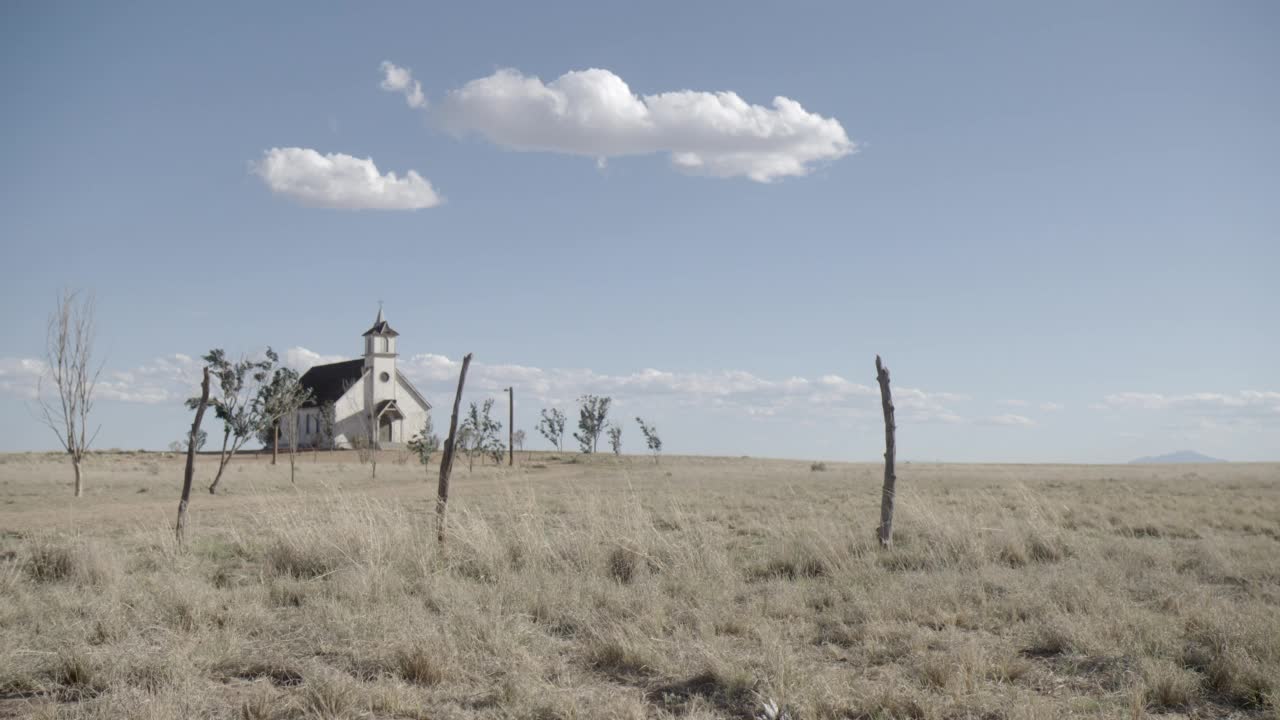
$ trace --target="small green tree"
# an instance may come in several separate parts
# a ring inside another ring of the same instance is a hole
[[[616,424],[611,424],[608,429],[608,435],[611,448],[615,455],[620,456],[622,448],[622,427]]]
[[[170,443],[169,447],[170,451],[184,453],[187,451],[190,440],[186,436]],[[196,443],[196,452],[201,451],[207,442],[208,436],[207,432],[202,429],[198,433]]]
[[[588,454],[596,452],[598,447],[598,438],[605,428],[611,398],[596,396],[589,394],[579,397],[579,421],[578,426],[581,433],[574,433],[574,437],[579,443],[581,452]]]
[[[659,461],[659,457],[662,447],[662,441],[658,435],[656,427],[647,423],[639,417],[635,418],[640,427],[648,448],[653,454],[656,465]]]
[[[502,456],[506,449],[501,437],[502,423],[492,418],[491,413],[495,400],[489,397],[482,405],[472,402],[461,427],[462,436],[468,456],[469,473],[473,469],[474,460],[477,455],[488,455],[494,458],[495,462],[501,462]]]
[[[297,443],[296,416],[299,409],[313,397],[311,391],[300,383],[300,375],[293,369],[286,367],[276,367],[269,382],[259,387],[258,402],[262,408],[263,420],[259,435],[266,435],[269,442],[263,442],[264,446],[268,444],[272,447],[272,464],[276,463],[282,426],[292,423],[296,426],[288,431],[292,437],[291,452],[295,452]]]
[[[209,487],[210,494],[215,494],[226,467],[246,442],[254,437],[263,425],[264,412],[260,402],[258,390],[270,375],[273,368],[278,361],[278,355],[268,346],[265,360],[250,360],[243,358],[235,362],[229,361],[224,350],[216,347],[202,358],[219,384],[219,396],[210,400],[216,416],[224,424],[224,437],[215,478]],[[187,408],[194,409],[200,405],[200,398],[191,398],[186,401]]]
[[[538,431],[549,441],[556,450],[563,451],[562,442],[567,419],[564,412],[556,408],[541,410],[541,419],[537,427]]]
[[[425,470],[429,464],[432,456],[440,447],[440,438],[433,431],[433,425],[431,417],[428,413],[422,430],[409,441],[407,447],[418,459],[423,466]],[[428,470],[428,480],[430,475]]]

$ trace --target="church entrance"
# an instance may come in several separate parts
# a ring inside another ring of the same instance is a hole
[[[383,447],[402,440],[396,437],[395,428],[396,421],[404,420],[404,416],[394,400],[384,400],[376,405],[377,431],[377,442]]]

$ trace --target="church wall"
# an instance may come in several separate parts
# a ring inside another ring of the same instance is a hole
[[[351,447],[351,439],[355,437],[368,437],[368,423],[362,414],[368,377],[367,373],[349,389],[335,404],[335,441],[338,447]]]
[[[403,438],[402,442],[407,442],[421,432],[426,420],[427,410],[421,406],[413,394],[405,385],[405,380],[397,374],[396,387],[397,403],[405,417],[401,424],[401,430]]]

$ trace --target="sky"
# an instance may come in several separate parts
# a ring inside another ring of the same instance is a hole
[[[442,428],[462,354],[475,353],[466,401],[516,392],[516,423],[538,448],[537,413],[591,392],[612,396],[626,451],[643,447],[635,415],[658,426],[667,452],[873,461],[884,451],[874,356],[889,365],[898,411],[898,458],[920,461],[1115,462],[1187,448],[1238,461],[1280,460],[1280,48],[1280,6],[1270,2],[896,3],[376,3],[7,3],[0,10],[0,451],[51,449],[57,440],[32,414],[48,316],[64,287],[95,295],[102,380],[93,416],[101,448],[163,448],[183,434],[202,354],[215,347],[250,356],[271,345],[296,367],[357,356],[380,303],[400,336],[401,368],[429,398]]]

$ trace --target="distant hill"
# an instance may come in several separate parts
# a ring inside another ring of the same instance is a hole
[[[1226,463],[1226,460],[1210,457],[1191,450],[1183,450],[1163,455],[1139,458],[1131,461],[1130,464],[1171,464],[1194,463]]]

